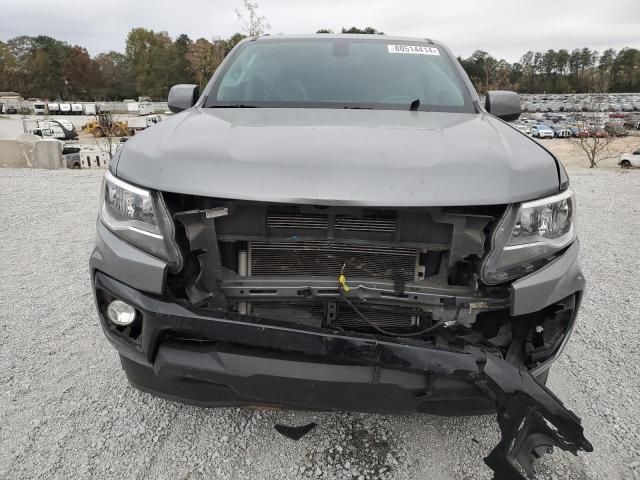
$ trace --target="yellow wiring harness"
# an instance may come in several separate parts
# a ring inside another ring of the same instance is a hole
[[[346,277],[345,277],[344,273],[340,273],[339,278],[338,276],[338,281],[342,290],[345,292],[349,292],[350,291],[350,287],[348,285],[346,281]]]

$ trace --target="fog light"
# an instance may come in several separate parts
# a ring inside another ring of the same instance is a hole
[[[107,314],[111,322],[117,325],[124,326],[130,325],[135,320],[136,314],[135,309],[131,306],[120,300],[113,300],[109,305],[107,310]]]

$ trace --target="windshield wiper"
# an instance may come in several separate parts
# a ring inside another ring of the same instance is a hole
[[[375,107],[367,106],[340,106],[342,107],[337,107],[335,108],[346,109],[366,109],[373,110],[374,108]]]
[[[409,108],[410,111],[417,111],[420,105],[420,99],[415,99],[417,100],[412,101]]]
[[[242,104],[224,104],[220,105],[212,105],[207,108],[262,108],[256,105]]]

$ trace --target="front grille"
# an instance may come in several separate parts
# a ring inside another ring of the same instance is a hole
[[[273,206],[268,209],[267,216],[267,227],[271,229],[328,229],[333,219],[333,228],[338,231],[343,231],[381,233],[394,233],[397,229],[397,212],[373,209],[363,209],[361,216],[356,216],[340,214],[333,216],[321,213],[301,213],[299,206]]]
[[[249,242],[250,275],[286,275],[329,276],[337,278],[344,265],[347,278],[353,277],[413,281],[416,277],[417,250],[410,248],[398,248],[375,245],[362,245],[323,241],[309,241],[305,242]]]
[[[395,232],[397,227],[397,222],[396,218],[357,218],[346,216],[336,216],[334,227],[337,230],[373,232]]]
[[[325,215],[279,215],[269,214],[267,217],[267,225],[269,228],[290,229],[328,229],[328,217]]]

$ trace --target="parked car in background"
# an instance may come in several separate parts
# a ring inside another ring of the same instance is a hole
[[[625,137],[629,135],[628,130],[620,123],[609,123],[605,125],[604,129],[608,135],[616,137]]]
[[[542,139],[545,138],[554,138],[554,131],[548,126],[544,124],[537,124],[531,128],[531,134],[533,137]]]
[[[631,153],[623,154],[620,159],[618,163],[622,168],[640,167],[640,149],[639,149]]]
[[[83,108],[82,104],[77,103],[73,103],[72,105],[71,103],[71,113],[74,115],[82,115],[83,113]]]
[[[572,136],[572,132],[570,128],[562,126],[558,126],[554,128],[553,127],[554,134],[556,138],[568,138]]]
[[[571,129],[572,133],[572,136],[576,138],[587,138],[591,136],[590,132],[588,129],[579,127],[575,127]]]
[[[83,105],[83,111],[84,115],[96,115],[97,111],[95,103],[89,103]]]
[[[591,134],[591,136],[598,138],[605,138],[609,137],[609,134],[605,128],[596,128]]]
[[[56,102],[52,102],[47,104],[47,108],[49,115],[58,115],[60,112],[60,104]]]
[[[121,145],[104,179],[95,247],[90,259],[90,274],[99,321],[132,385],[158,396],[203,406],[260,405],[307,409],[450,414],[497,413],[502,439],[485,460],[500,479],[533,479],[533,462],[553,448],[592,451],[578,417],[544,386],[550,366],[563,350],[575,324],[585,283],[579,266],[574,197],[564,166],[547,150],[504,123],[520,117],[520,100],[514,92],[488,92],[482,108],[477,92],[454,55],[438,41],[389,36],[327,34],[256,36],[238,43],[216,71],[201,96],[196,85],[176,85],[169,91],[168,106],[176,115]],[[537,131],[553,137],[551,128],[539,126]]]
[[[34,102],[33,105],[34,114],[39,115],[45,115],[47,111],[47,107],[45,103],[43,102]]]
[[[18,109],[15,106],[11,105],[13,106],[9,106],[5,107],[6,113],[9,114],[16,114],[18,113]]]
[[[60,103],[59,106],[61,115],[70,115],[72,111],[71,108],[71,104],[67,103]]]

